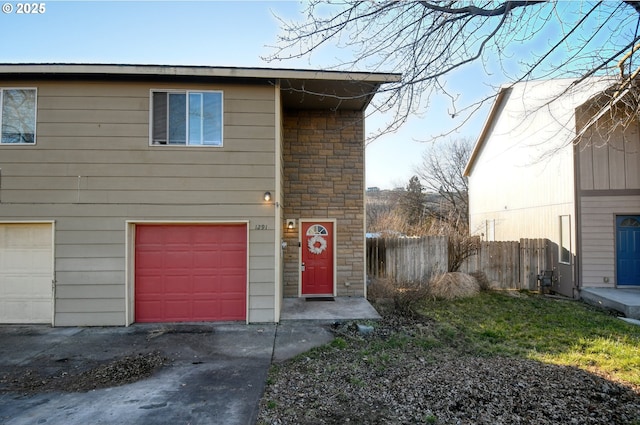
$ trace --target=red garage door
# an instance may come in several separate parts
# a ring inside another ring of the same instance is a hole
[[[247,234],[246,225],[226,225],[137,225],[135,247],[135,314],[137,322],[220,321],[246,320],[247,250]]]

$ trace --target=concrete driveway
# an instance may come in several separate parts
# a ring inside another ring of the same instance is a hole
[[[47,326],[0,326],[0,378],[10,373],[20,373],[29,369],[55,373],[56,361],[80,365],[89,361],[108,361],[118,357],[158,351],[170,361],[149,378],[129,384],[81,393],[51,392],[32,395],[6,391],[6,384],[0,383],[0,423],[5,425],[40,424],[80,425],[117,424],[139,425],[156,424],[205,424],[246,425],[255,423],[259,401],[263,393],[268,370],[272,361],[281,361],[312,348],[329,342],[333,337],[326,325],[307,321],[260,325],[228,324],[194,324],[136,325],[126,328],[51,328]]]

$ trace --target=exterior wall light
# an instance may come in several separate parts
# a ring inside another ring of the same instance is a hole
[[[266,201],[270,201],[271,199],[271,193],[268,191],[264,193],[264,200]]]
[[[296,225],[296,219],[286,219],[286,225],[287,229],[295,229]]]

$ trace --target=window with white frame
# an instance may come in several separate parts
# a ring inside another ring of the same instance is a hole
[[[485,227],[486,241],[495,241],[495,219],[491,220],[486,220],[485,223]]]
[[[211,146],[223,146],[223,97],[221,91],[152,91],[151,102],[151,145]]]
[[[35,144],[36,122],[36,89],[24,88],[0,88],[0,144]]]
[[[560,215],[560,246],[559,261],[560,263],[569,264],[571,263],[571,238],[570,219],[570,215]]]

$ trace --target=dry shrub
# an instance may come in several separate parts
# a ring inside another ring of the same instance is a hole
[[[449,300],[473,296],[480,292],[480,286],[475,278],[471,275],[459,272],[450,272],[436,276],[430,280],[428,287],[428,295],[436,299],[442,299]]]
[[[429,292],[428,285],[417,282],[402,282],[402,284],[398,286],[396,293],[393,299],[396,313],[406,316],[412,316],[416,315],[419,308],[429,296]]]
[[[367,298],[371,301],[377,302],[382,301],[388,299],[392,299],[396,291],[396,288],[392,281],[388,279],[377,278],[372,280],[370,284],[367,287]]]
[[[482,271],[476,271],[469,274],[473,276],[476,280],[479,286],[480,291],[488,291],[493,289],[492,285],[485,273]]]
[[[418,282],[413,282],[405,281],[399,282],[388,279],[379,279],[369,285],[367,293],[369,300],[375,303],[378,308],[384,310],[392,310],[396,314],[413,317],[422,303],[426,300],[429,295],[428,285]]]

